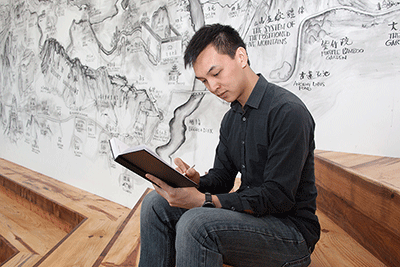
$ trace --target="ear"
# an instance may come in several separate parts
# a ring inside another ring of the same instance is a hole
[[[248,62],[248,57],[246,49],[242,47],[239,47],[236,51],[236,55],[238,62],[242,68],[245,68],[247,66]]]

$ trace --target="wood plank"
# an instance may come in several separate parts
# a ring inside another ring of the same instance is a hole
[[[327,151],[316,151],[316,156],[323,159],[328,160],[336,165],[341,167],[346,170],[360,175],[374,183],[379,184],[384,184],[389,188],[400,193],[400,158],[386,157],[366,155]]]
[[[92,266],[116,232],[119,226],[130,212],[129,208],[123,206],[90,193],[71,186],[20,166],[0,158],[0,173],[13,183],[4,183],[8,187],[6,191],[9,195],[10,191],[16,196],[20,195],[28,202],[22,202],[20,209],[25,209],[23,213],[30,211],[37,216],[36,220],[44,220],[48,224],[52,224],[52,220],[47,216],[41,216],[33,211],[39,207],[49,215],[52,214],[60,219],[65,224],[75,221],[74,214],[79,214],[84,218],[68,235],[63,238],[50,249],[44,250],[40,249],[40,254],[35,250],[30,251],[25,248],[25,252],[21,251],[7,262],[3,267],[14,266],[74,266]],[[4,237],[9,241],[16,238],[12,236]],[[34,248],[30,244],[28,247]],[[22,244],[15,243],[20,246]]]
[[[18,253],[4,264],[4,267],[13,266],[64,266],[105,266],[137,266],[139,257],[140,245],[139,229],[140,225],[140,202],[132,210],[92,194],[16,165],[0,159],[0,174],[18,184],[46,199],[37,201],[33,198],[27,197],[42,206],[50,215],[54,210],[54,216],[64,213],[58,209],[54,209],[49,203],[57,203],[71,211],[79,214],[85,218],[61,240],[43,257],[26,249]],[[350,210],[351,205],[347,203],[343,204],[339,196],[329,194],[326,187],[341,191],[345,191],[344,195],[350,195],[350,200],[356,203],[369,198],[359,196],[359,188],[368,188],[361,182],[355,181],[356,186],[351,189],[342,189],[351,183],[353,178],[346,177],[348,178],[338,182],[341,186],[324,182],[317,186],[321,189],[318,202],[323,201],[326,205],[318,205],[318,213],[322,227],[322,233],[321,238],[312,257],[312,267],[329,266],[385,266],[383,262],[376,257],[339,226],[341,222],[330,219],[322,212],[326,209],[331,212],[339,207],[338,213],[343,214],[338,220],[355,220],[359,222],[353,226],[368,230],[373,235],[381,235],[385,228],[382,224],[373,225],[371,229],[364,225],[366,221],[363,217],[368,217],[363,212]],[[371,166],[366,163],[372,158],[352,156],[343,161],[348,165],[339,167],[351,169],[353,176],[358,170]],[[340,161],[340,155],[317,151],[316,155],[330,155]],[[10,189],[13,193],[25,196],[27,191]],[[28,206],[22,202],[21,207],[33,211],[35,206]],[[377,241],[392,243],[397,241],[382,239]],[[382,195],[386,196],[387,192],[378,190],[378,196]],[[347,222],[343,225],[351,230],[352,225]],[[71,214],[64,220],[71,223]],[[51,222],[51,220],[42,217],[36,212],[37,216]],[[394,249],[398,249],[396,243],[394,248],[387,253],[390,254]],[[372,246],[382,246],[379,242]],[[326,176],[325,179],[332,179],[332,176]],[[377,204],[385,206],[386,202]],[[63,216],[58,217],[62,222]],[[380,216],[387,216],[378,212]],[[397,164],[392,162],[390,166]],[[332,165],[330,160],[327,164]],[[336,163],[335,168],[340,166]],[[239,180],[236,187],[241,183]],[[393,197],[398,199],[397,194]]]
[[[345,200],[350,205],[372,219],[376,221],[400,236],[400,191],[381,183],[378,178],[368,177],[359,172],[355,172],[350,168],[345,168],[341,165],[321,157],[317,156],[315,160],[316,166],[317,185],[333,192],[340,198]],[[375,166],[376,169],[380,169],[380,172],[384,172],[385,166]]]
[[[373,162],[369,162],[364,164],[352,166],[351,168],[354,172],[363,174],[364,176],[369,177],[376,182],[384,185],[400,193],[400,159],[396,158],[391,158],[385,157]]]
[[[12,201],[21,205],[27,209],[50,221],[55,224],[66,232],[70,232],[73,228],[81,222],[85,217],[80,214],[69,209],[27,188],[16,183],[1,175],[0,176],[0,192],[8,197]]]
[[[12,244],[7,241],[8,240],[1,235],[0,236],[0,267],[19,252]]]
[[[386,265],[380,261],[366,249],[352,238],[352,237],[336,224],[326,215],[319,211],[317,213],[322,227],[321,238],[317,244],[314,252],[311,257],[312,262],[311,262],[310,267],[330,267],[335,266],[358,267],[362,266],[369,267],[383,267]]]
[[[0,207],[0,221],[2,222],[0,226],[0,235],[10,243],[17,251],[14,256],[20,253],[31,260],[35,259],[37,260],[42,257],[58,243],[67,233],[62,226],[61,227],[47,218],[43,216],[33,210],[28,206],[24,205],[24,201],[18,196],[0,186],[0,203],[2,203]],[[36,255],[41,257],[32,257],[32,255]]]
[[[92,267],[103,266],[138,266],[139,262],[140,252],[140,210],[143,198],[152,190],[148,189],[142,196],[118,231],[115,241],[109,244],[110,248],[103,252],[101,256],[98,260]]]
[[[383,262],[389,266],[400,266],[400,257],[398,251],[400,251],[400,230],[398,226],[400,225],[400,197],[398,192],[366,177],[362,175],[324,158],[320,155],[316,155],[316,181],[319,193],[317,201],[318,207],[332,219],[337,224],[344,229],[354,238]]]
[[[22,267],[28,267],[35,266],[35,265],[41,258],[41,256],[40,255],[29,252],[20,252],[3,264],[2,267],[17,267],[15,266]]]
[[[366,162],[371,162],[375,160],[382,158],[378,156],[367,155],[361,154],[348,153],[329,151],[316,151],[315,154],[319,157],[327,159],[341,166],[346,168],[350,168],[357,165],[362,164]]]
[[[0,195],[1,208],[0,215],[0,219],[2,223],[0,229],[0,234],[5,238],[16,248],[20,251],[25,251],[34,253],[43,256],[63,238],[67,233],[42,217],[20,205],[8,199],[1,194]]]

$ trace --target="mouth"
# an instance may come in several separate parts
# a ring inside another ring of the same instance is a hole
[[[218,97],[224,99],[227,97],[227,93],[226,95],[227,92],[226,91],[218,94],[217,95]]]

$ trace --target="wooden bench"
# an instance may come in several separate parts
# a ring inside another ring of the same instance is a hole
[[[137,266],[140,247],[139,220],[140,200],[134,208],[130,209],[5,160],[0,158],[0,222],[0,266],[66,266]],[[318,201],[318,213],[322,227],[321,239],[313,253],[311,267],[327,266],[399,266],[399,212],[400,206],[399,199],[400,178],[393,179],[386,173],[400,173],[400,159],[372,158],[359,155],[318,151],[316,155],[316,171],[319,194]],[[367,174],[361,173],[370,167],[369,175],[383,177],[384,181],[371,181],[366,178]],[[388,239],[387,234],[392,234],[392,239]]]
[[[395,158],[363,155],[337,152],[317,151],[315,160],[316,180],[318,191],[317,205],[319,210],[330,218],[334,224],[343,229],[356,242],[367,250],[384,264],[388,266],[400,266],[400,158]],[[323,239],[319,246],[323,244]]]
[[[0,265],[7,266],[92,266],[100,258],[102,253],[117,235],[118,231],[130,214],[133,214],[137,207],[132,210],[120,205],[25,168],[0,158],[0,216],[1,220],[0,229],[1,240],[0,245],[0,254],[5,255]]]

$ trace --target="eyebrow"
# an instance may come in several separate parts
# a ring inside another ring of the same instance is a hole
[[[208,74],[219,65],[214,65],[212,66],[211,66],[207,73]],[[201,80],[199,79],[203,79],[203,78],[195,76],[195,78]]]

